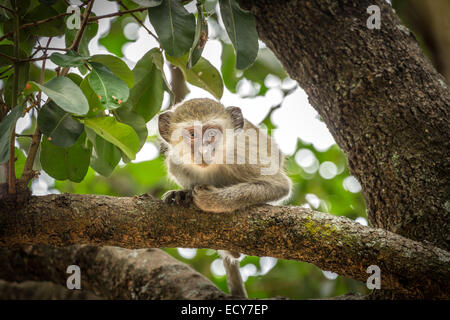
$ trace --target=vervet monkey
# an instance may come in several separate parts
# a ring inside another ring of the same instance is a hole
[[[253,205],[277,201],[287,197],[291,189],[291,181],[283,172],[284,157],[270,137],[260,129],[244,119],[241,110],[237,107],[226,107],[213,100],[204,98],[188,100],[177,105],[173,110],[162,113],[158,119],[158,128],[162,142],[161,149],[165,154],[168,173],[184,189],[169,191],[163,197],[166,203],[181,205],[193,203],[203,211],[218,213],[230,212]],[[239,253],[219,250],[225,266],[230,293],[235,296],[247,297],[239,269]]]

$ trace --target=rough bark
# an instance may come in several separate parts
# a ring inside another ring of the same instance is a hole
[[[184,247],[227,249],[252,255],[267,256],[310,262],[325,270],[333,271],[345,276],[364,281],[370,276],[366,273],[367,266],[376,265],[380,267],[382,275],[382,287],[411,297],[450,298],[450,274],[449,269],[450,253],[436,247],[411,240],[385,230],[363,226],[349,219],[298,207],[264,205],[227,214],[216,214],[204,212],[197,209],[172,206],[146,196],[127,198],[87,195],[63,194],[34,197],[20,208],[7,208],[8,202],[0,202],[0,246],[6,247],[29,244],[45,244],[59,246],[75,244],[92,244],[113,245],[127,248]],[[107,296],[107,292],[101,292],[102,296]]]
[[[19,283],[12,283],[0,279],[0,299],[4,300],[8,299],[13,300],[70,300],[96,300],[100,298],[87,291],[70,290],[60,285],[47,281],[42,282],[38,281],[26,281]]]
[[[78,246],[63,247],[35,246],[0,248],[0,278],[18,282],[33,280],[55,282],[65,287],[68,276],[66,270],[69,265],[76,265],[80,267],[81,275],[81,292],[92,292],[96,295],[109,299],[223,299],[233,298],[221,291],[211,282],[193,269],[159,249],[146,249],[132,250],[116,247]],[[57,289],[56,295],[63,295],[65,291]],[[18,290],[18,284],[10,289]],[[23,283],[20,287],[28,286]]]
[[[450,166],[449,160],[450,140],[449,120],[450,116],[450,92],[442,77],[424,56],[411,32],[403,25],[385,0],[343,0],[339,1],[309,0],[274,1],[266,0],[240,0],[241,4],[255,15],[259,36],[276,55],[292,78],[298,81],[309,97],[310,101],[327,125],[338,144],[347,155],[350,170],[361,183],[370,222],[374,226],[383,228],[418,241],[427,241],[448,250],[450,242],[449,222]],[[367,7],[375,4],[381,8],[381,28],[371,30],[366,27]]]

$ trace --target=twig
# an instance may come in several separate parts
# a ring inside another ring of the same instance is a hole
[[[132,12],[130,12],[130,15],[146,30],[159,44],[160,42],[157,36],[151,32],[151,30],[147,28],[141,20]],[[122,2],[124,1],[118,0],[118,2],[125,10],[129,10],[127,6]]]
[[[90,0],[90,1],[83,15],[83,21],[81,27],[78,31],[73,42],[69,48],[66,48],[70,51],[71,50],[78,52],[81,41],[85,30],[87,26],[90,14],[95,0]]]
[[[15,126],[14,126],[11,134],[10,141],[10,149],[8,171],[8,192],[11,196],[16,194],[16,187],[15,164]],[[14,3],[14,56],[17,57],[19,56],[19,20],[18,7],[17,0],[15,0]],[[18,62],[14,62],[14,78],[12,94],[12,98],[11,109],[17,107],[18,93],[19,71],[20,64]]]
[[[34,177],[33,166],[41,138],[41,134],[37,121],[36,124],[35,130],[33,134],[31,144],[28,153],[21,178],[21,183],[25,186],[27,186],[28,182]],[[42,85],[44,81],[45,75],[45,69],[46,59],[44,59],[42,63],[40,78],[40,84]],[[48,40],[44,49],[44,57],[47,58],[47,51],[52,40],[51,36]],[[39,91],[37,98],[36,105],[40,105],[42,100],[41,91]]]
[[[57,48],[51,47],[47,48],[39,46],[34,48],[37,50],[42,50],[44,49],[58,51],[69,51],[69,49],[65,48]]]
[[[137,8],[135,9],[134,9],[122,11],[117,12],[100,16],[90,17],[88,21],[90,22],[95,21],[106,18],[108,18],[117,16],[121,16],[130,13],[144,11],[148,9],[149,8]]]
[[[5,6],[1,5],[0,4],[0,8],[4,9],[8,11],[9,11],[9,12],[14,14],[14,11],[11,9]]]
[[[0,52],[0,56],[5,58],[13,62],[14,62],[17,60],[13,57],[12,57]]]
[[[34,27],[66,16],[71,15],[73,14],[71,13],[61,13],[61,14],[54,16],[41,20],[34,22],[23,24],[18,28],[21,30],[27,28]],[[1,37],[0,36],[0,41],[1,41],[13,35],[14,31],[10,31],[12,32],[7,33]],[[80,8],[86,5],[86,3],[92,0],[86,0],[78,7]]]

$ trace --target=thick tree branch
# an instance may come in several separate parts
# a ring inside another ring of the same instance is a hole
[[[75,244],[91,244],[114,245],[128,248],[185,247],[228,249],[252,255],[267,256],[310,262],[325,270],[333,271],[345,276],[364,281],[370,276],[365,272],[369,265],[380,266],[382,278],[382,288],[417,297],[450,298],[450,274],[449,269],[450,255],[447,251],[402,237],[387,231],[363,226],[349,219],[298,207],[284,206],[275,207],[266,205],[239,211],[229,214],[214,214],[200,211],[194,208],[184,208],[166,205],[161,201],[145,196],[130,198],[88,195],[62,194],[34,197],[20,208],[14,208],[6,201],[0,202],[0,246],[6,247],[28,244],[46,244],[60,246]]]
[[[73,299],[78,300],[96,300],[100,298],[87,291],[70,290],[65,287],[53,283],[48,281],[43,282],[39,281],[28,281],[17,283],[8,282],[0,279],[0,299],[4,300],[8,299],[13,300],[17,300],[21,299],[28,300],[69,300]]]
[[[233,297],[222,292],[210,281],[190,267],[158,249],[146,249],[132,250],[116,247],[74,246],[59,248],[47,246],[25,246],[21,248],[0,248],[0,278],[18,282],[34,280],[55,282],[65,287],[68,276],[66,272],[68,265],[76,265],[80,267],[81,279],[81,290],[85,292],[92,292],[96,295],[109,299],[202,299],[229,299]]]

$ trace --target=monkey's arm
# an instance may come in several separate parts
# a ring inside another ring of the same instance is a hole
[[[279,200],[285,197],[290,193],[291,183],[289,179],[281,172],[274,176],[268,176],[250,181],[220,188],[208,185],[195,186],[193,190],[193,200],[196,206],[204,211],[215,212],[231,212],[241,208],[253,205],[266,203]]]

